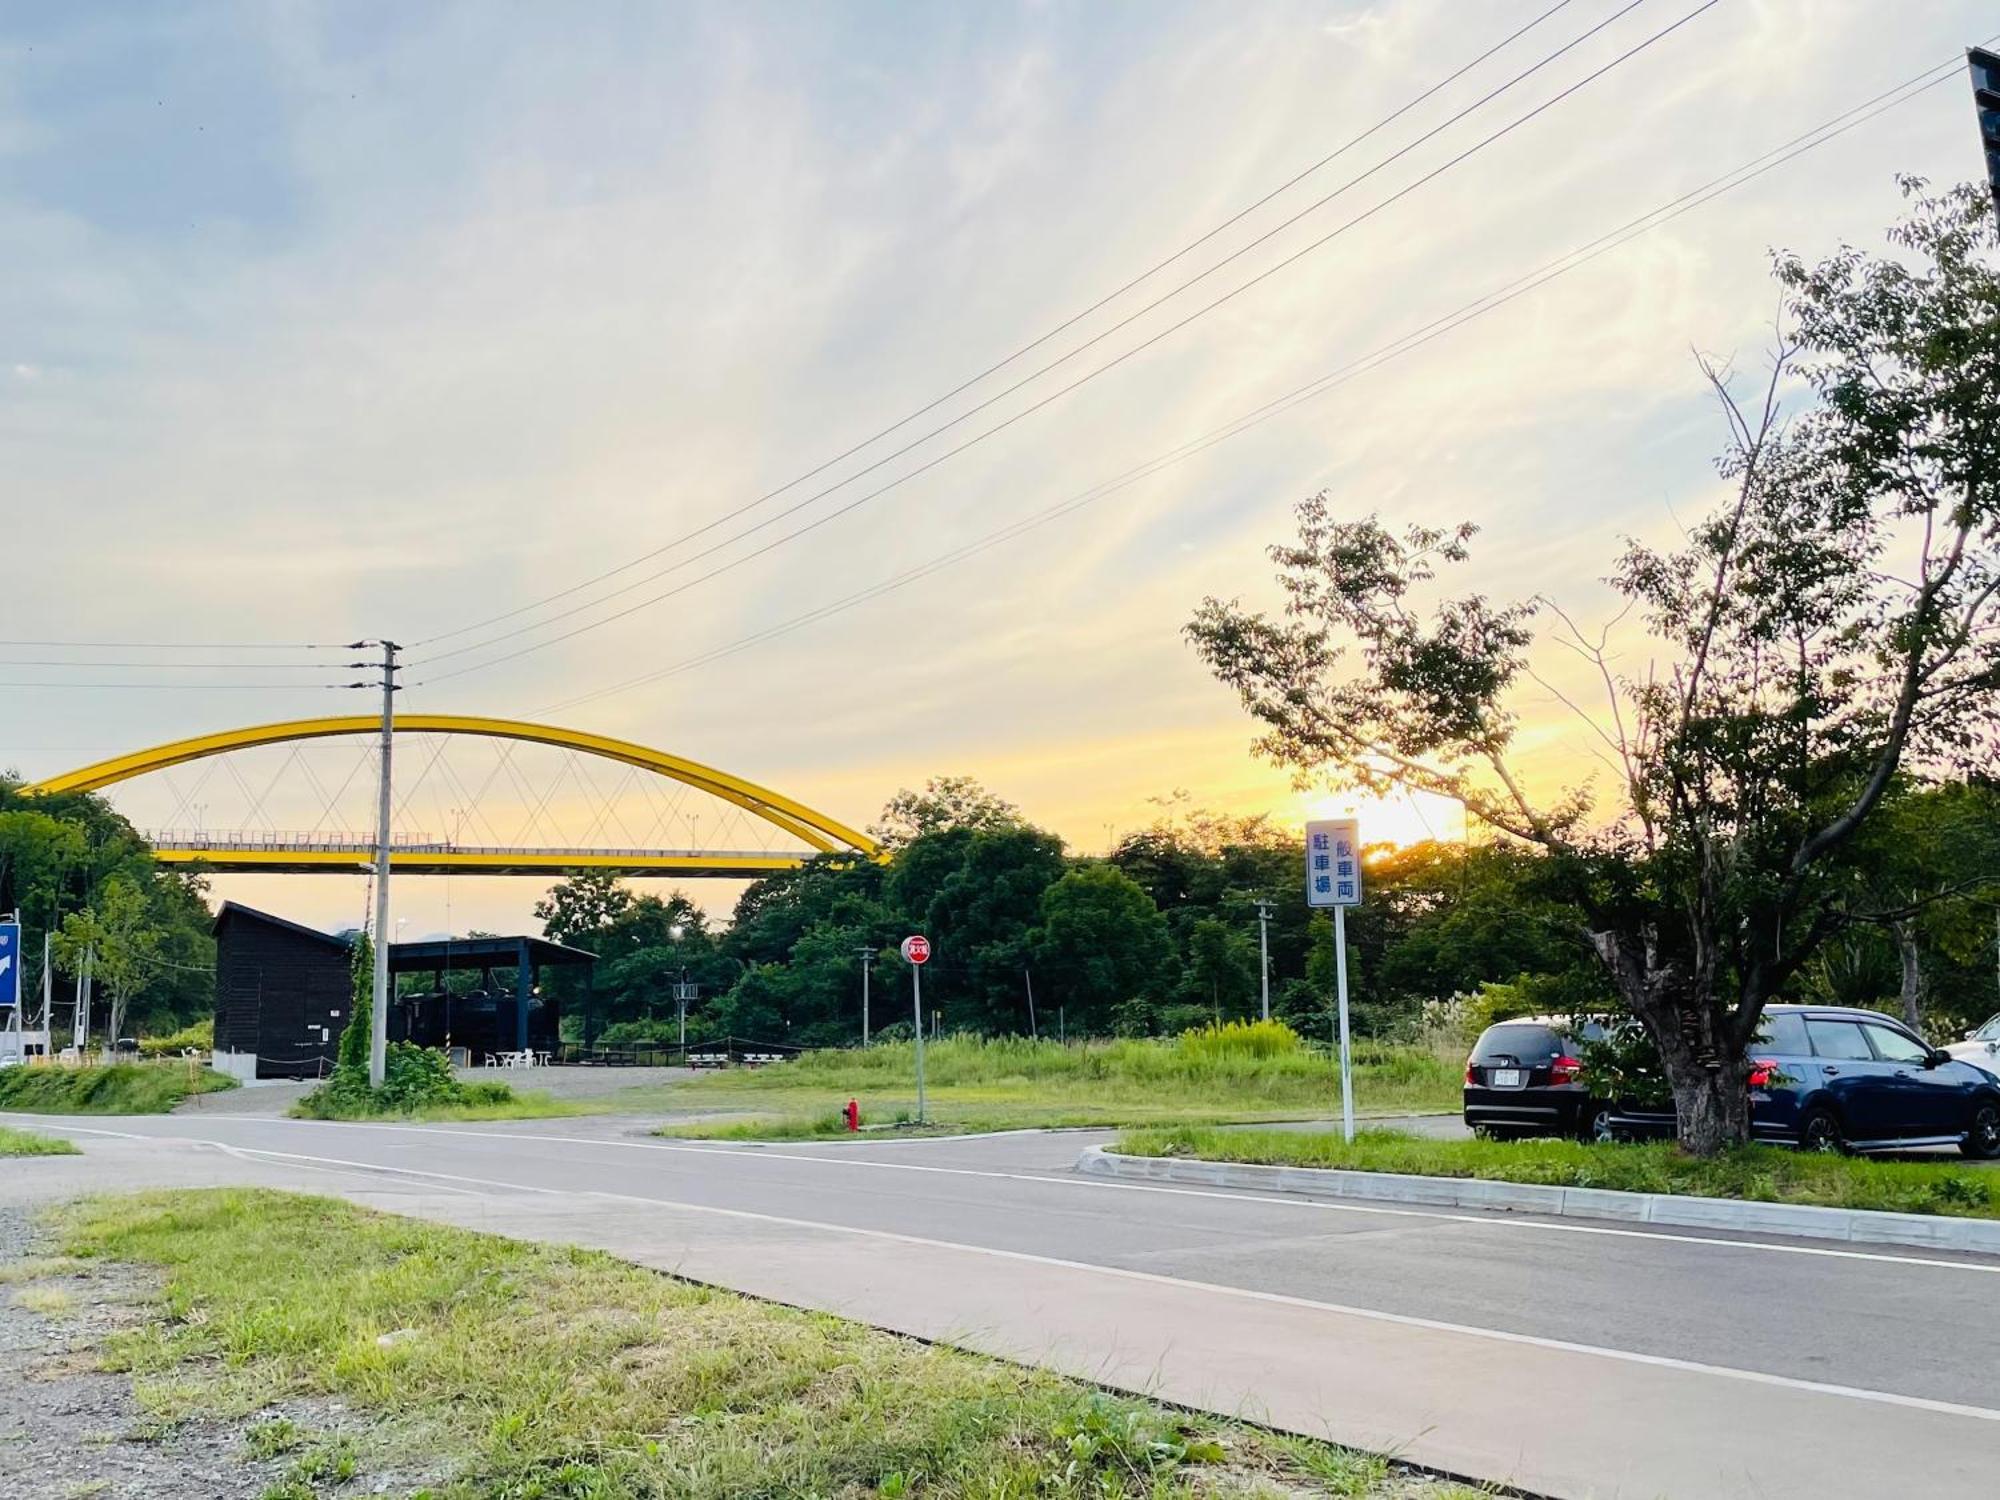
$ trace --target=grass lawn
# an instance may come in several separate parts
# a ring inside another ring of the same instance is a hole
[[[1183,1038],[1060,1043],[1019,1039],[946,1038],[925,1047],[928,1114],[940,1128],[956,1132],[1033,1127],[1131,1125],[1297,1119],[1339,1112],[1338,1073],[1333,1060],[1297,1045],[1261,1050],[1255,1038],[1234,1044],[1194,1032]],[[751,1111],[756,1117],[668,1127],[670,1133],[708,1137],[793,1138],[841,1133],[839,1111],[849,1097],[859,1100],[865,1125],[915,1116],[914,1048],[892,1042],[863,1049],[809,1053],[792,1062],[726,1072],[673,1086],[628,1091],[617,1097],[623,1109]],[[1356,1045],[1356,1107],[1375,1115],[1457,1110],[1461,1103],[1462,1066],[1420,1049],[1367,1043]]]
[[[343,1441],[336,1462],[302,1466],[285,1500],[370,1488],[369,1469],[416,1451],[453,1474],[434,1499],[621,1500],[625,1497],[1090,1497],[1448,1497],[1475,1493],[1393,1469],[1381,1459],[1109,1394],[1078,1382],[677,1281],[591,1252],[533,1246],[295,1195],[229,1190],[93,1200],[63,1212],[65,1252],[164,1267],[161,1315],[113,1337],[112,1363],[133,1373],[141,1402],[163,1423],[201,1414],[243,1420],[288,1397],[327,1395],[379,1421]],[[275,1419],[250,1428],[250,1450],[327,1452],[329,1439]]]
[[[1520,1141],[1430,1140],[1388,1131],[1362,1131],[1350,1147],[1336,1134],[1180,1127],[1127,1132],[1115,1148],[1131,1154],[1456,1177],[1898,1212],[2000,1218],[2000,1169],[1955,1161],[1892,1161],[1805,1153],[1782,1147],[1751,1145],[1709,1160],[1686,1156],[1670,1142],[1605,1145],[1553,1139]]]
[[[17,1066],[0,1071],[0,1109],[59,1114],[143,1114],[168,1112],[190,1094],[214,1092],[236,1087],[236,1080],[206,1068],[190,1069],[185,1061],[121,1063],[98,1067],[68,1067],[57,1065]]]
[[[542,1091],[516,1091],[506,1098],[475,1098],[464,1102],[424,1105],[408,1110],[374,1110],[334,1107],[301,1101],[286,1111],[292,1118],[338,1120],[406,1120],[423,1122],[476,1121],[561,1117],[603,1112],[603,1105],[587,1099],[563,1099]]]
[[[0,1126],[0,1157],[50,1156],[79,1154],[78,1149],[70,1142],[62,1138]]]

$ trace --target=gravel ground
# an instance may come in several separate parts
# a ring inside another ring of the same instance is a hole
[[[98,1368],[108,1337],[151,1316],[156,1278],[144,1269],[113,1264],[52,1262],[44,1275],[29,1263],[54,1253],[50,1241],[24,1209],[0,1207],[0,1500],[257,1500],[269,1493],[325,1496],[406,1495],[436,1479],[369,1459],[382,1447],[369,1420],[333,1401],[287,1400],[243,1419],[158,1423],[135,1396],[131,1377]],[[293,1490],[300,1463],[344,1440],[360,1457],[352,1480]],[[291,1424],[291,1440],[270,1445],[286,1451],[254,1458],[248,1440],[253,1428],[271,1434],[279,1420]]]

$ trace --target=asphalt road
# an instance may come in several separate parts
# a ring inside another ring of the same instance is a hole
[[[1082,1179],[1067,1169],[1095,1133],[765,1147],[653,1140],[612,1119],[405,1127],[325,1124],[214,1115],[94,1122],[7,1117],[74,1136],[87,1150],[82,1166],[7,1165],[0,1196],[169,1181],[258,1181],[322,1191],[498,1232],[597,1245],[668,1270],[1380,1450],[1462,1474],[1562,1496],[1993,1496],[2000,1480],[2000,1260],[1409,1209]]]

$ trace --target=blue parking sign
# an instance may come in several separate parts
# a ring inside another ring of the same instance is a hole
[[[1309,821],[1306,826],[1307,864],[1306,896],[1309,907],[1343,907],[1360,905],[1363,897],[1358,820],[1351,818]]]
[[[0,923],[0,1009],[18,1006],[21,980],[20,944],[21,930],[19,923]]]

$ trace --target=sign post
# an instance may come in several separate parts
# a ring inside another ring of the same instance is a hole
[[[900,947],[900,954],[910,966],[913,990],[913,1013],[915,1024],[915,1066],[917,1097],[917,1122],[920,1126],[926,1122],[926,1104],[924,1070],[924,1022],[920,978],[921,968],[930,956],[930,945],[927,938],[918,933],[905,938]]]
[[[1309,821],[1306,826],[1306,897],[1309,908],[1330,908],[1333,914],[1336,972],[1339,1065],[1344,1139],[1351,1143],[1355,1135],[1352,1089],[1347,965],[1344,911],[1362,900],[1358,821],[1349,818]]]

